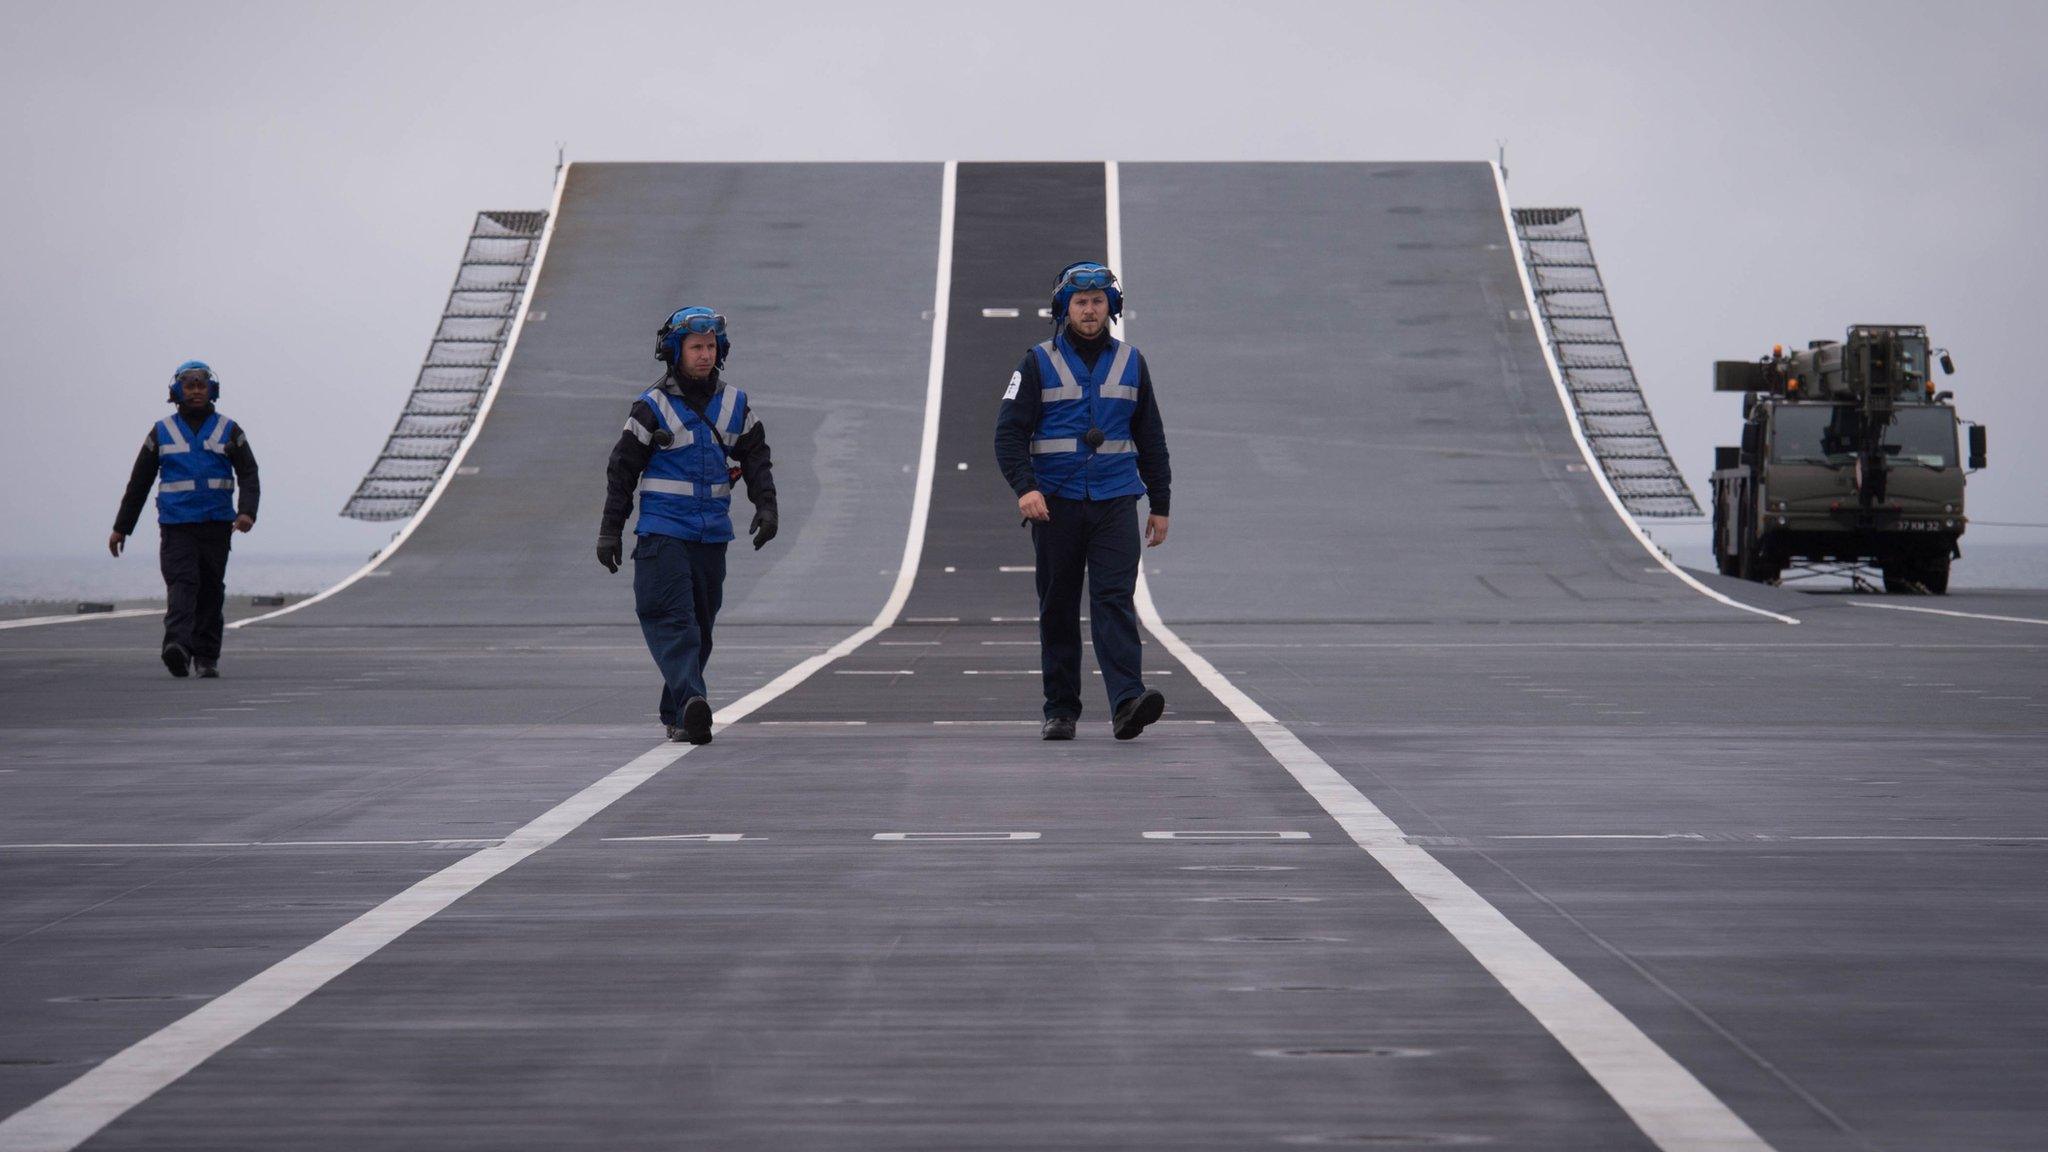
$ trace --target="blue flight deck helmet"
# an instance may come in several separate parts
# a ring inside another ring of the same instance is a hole
[[[712,333],[716,335],[716,365],[722,367],[730,351],[731,345],[727,335],[726,318],[707,307],[692,306],[679,309],[671,315],[657,333],[657,359],[673,366],[679,355],[682,342],[687,334]]]
[[[197,360],[189,360],[180,364],[174,371],[168,390],[168,400],[175,405],[182,400],[180,378],[189,372],[197,371],[205,373],[209,386],[209,402],[217,401],[220,394],[220,382],[208,363]]]
[[[1120,318],[1123,306],[1123,295],[1117,286],[1117,277],[1108,267],[1094,261],[1080,261],[1069,265],[1062,270],[1051,300],[1052,322],[1056,328],[1063,326],[1066,320],[1070,300],[1077,291],[1102,290],[1106,292],[1110,318]]]

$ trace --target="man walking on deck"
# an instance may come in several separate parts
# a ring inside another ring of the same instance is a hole
[[[779,520],[765,429],[752,412],[745,393],[720,376],[730,348],[725,318],[706,307],[687,307],[673,313],[657,333],[657,358],[668,366],[664,378],[636,399],[607,467],[608,491],[596,549],[599,562],[614,574],[622,564],[622,530],[638,489],[640,504],[633,554],[636,610],[647,645],[663,677],[658,710],[670,739],[701,745],[712,741],[712,715],[704,674],[713,646],[713,626],[722,601],[727,545],[734,537],[730,516],[731,484],[743,477],[755,511],[749,530],[756,550],[775,536]]]
[[[157,487],[161,571],[166,584],[167,605],[161,658],[173,676],[183,678],[193,671],[202,679],[217,678],[224,629],[225,573],[233,532],[253,529],[260,495],[257,464],[242,428],[215,409],[221,384],[206,362],[192,360],[175,368],[167,398],[178,410],[153,426],[137,457],[108,542],[111,554],[118,559],[133,532],[153,482]]]
[[[1044,703],[1043,740],[1071,740],[1082,709],[1079,614],[1083,579],[1089,584],[1091,634],[1112,711],[1112,731],[1118,740],[1133,739],[1164,713],[1164,696],[1142,684],[1140,642],[1134,596],[1140,558],[1136,498],[1146,495],[1145,546],[1157,546],[1166,540],[1171,473],[1165,435],[1148,369],[1138,349],[1111,336],[1109,322],[1121,314],[1124,299],[1111,269],[1085,260],[1063,269],[1052,296],[1053,338],[1028,350],[1009,381],[997,422],[995,448],[998,465],[1018,497],[1018,509],[1031,524],[1036,564]]]

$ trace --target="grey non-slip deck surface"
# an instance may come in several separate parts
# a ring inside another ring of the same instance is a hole
[[[89,1147],[1251,1148],[1314,1145],[1649,1148],[1602,1089],[1155,643],[1146,666],[1172,711],[1139,742],[1112,742],[1097,687],[1076,743],[1039,744],[1031,573],[1029,542],[988,450],[996,403],[1058,268],[1107,247],[1100,165],[960,165],[950,317],[929,530],[902,622],[688,755],[557,844],[493,880],[103,1130]],[[1195,648],[1781,1149],[2026,1148],[2048,1116],[2042,743],[2046,627],[1896,612],[1714,580],[1715,586],[1804,621],[1788,626],[1713,603],[1653,566],[1583,472],[1522,302],[1490,172],[1484,165],[1123,165],[1121,209],[1131,337],[1150,358],[1175,456],[1173,535],[1146,563],[1161,615]],[[152,661],[154,621],[122,620],[13,631],[0,638],[0,845],[0,863],[0,1113],[12,1112],[653,746],[653,674],[631,618],[630,586],[590,560],[605,451],[652,364],[651,332],[668,307],[704,300],[734,318],[733,376],[754,391],[783,477],[784,535],[760,554],[737,544],[711,682],[722,705],[874,618],[900,564],[922,422],[939,220],[939,166],[577,166],[513,366],[463,477],[379,575],[300,613],[231,633],[221,683],[171,682]],[[2048,596],[1976,593],[1915,605],[2042,619]],[[1148,840],[1157,831],[1307,833],[1289,840]]]

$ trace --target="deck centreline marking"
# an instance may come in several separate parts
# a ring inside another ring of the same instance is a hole
[[[1399,826],[1329,764],[1181,639],[1162,619],[1141,564],[1136,591],[1137,608],[1145,626],[1253,735],[1360,847],[1368,853],[1549,1031],[1651,1140],[1665,1152],[1768,1152],[1770,1146],[1703,1084],[1614,1007],[1422,847],[1412,844]],[[1110,265],[1126,283],[1131,279],[1122,248],[1119,166],[1114,160],[1105,165]],[[1796,624],[1792,619],[1736,603],[1744,609]]]
[[[69,1152],[124,1114],[497,875],[561,839],[683,757],[692,746],[664,743],[609,773],[491,846],[444,868],[169,1025],[132,1044],[69,1083],[0,1122],[0,1152]],[[937,275],[919,469],[899,576],[889,597],[872,623],[719,711],[719,727],[731,726],[891,626],[906,603],[922,551],[931,494],[949,309],[957,164],[948,161],[942,168]],[[573,164],[559,173],[547,226],[526,291],[528,301],[540,277]],[[294,608],[329,597],[370,572],[369,567]],[[497,376],[501,380],[514,352],[509,342]],[[481,411],[469,435],[473,439],[484,423]],[[407,525],[419,524],[432,498]],[[388,556],[403,534],[378,555]]]

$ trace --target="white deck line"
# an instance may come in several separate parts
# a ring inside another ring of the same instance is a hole
[[[305,599],[272,612],[229,623],[226,628],[235,629],[281,617],[327,599],[373,573],[403,545],[422,522],[457,475],[465,456],[479,437],[513,359],[540,279],[559,217],[562,198],[573,162],[566,162],[558,174],[542,235],[507,339],[477,413],[456,450],[425,499],[392,540],[379,550],[366,564],[331,587]]]
[[[1957,610],[1929,608],[1851,599],[1847,602],[1853,607],[1911,612],[1958,618],[2040,625],[2048,625],[2048,619],[1966,612]]]
[[[0,622],[0,630],[69,623],[91,620],[117,619],[148,615],[162,615],[164,608],[138,608],[95,613],[82,613],[13,619]]]
[[[1324,760],[1177,636],[1160,617],[1141,563],[1136,588],[1136,607],[1146,627],[1260,742],[1310,796],[1541,1023],[1663,1152],[1768,1152],[1770,1146],[1680,1064],[1601,996],[1423,848],[1410,843],[1402,829]],[[1118,164],[1106,163],[1108,262],[1128,282],[1122,249]]]
[[[664,743],[618,768],[507,836],[501,844],[478,851],[421,881],[182,1018],[138,1041],[64,1086],[0,1122],[0,1152],[68,1152],[131,1109],[497,875],[562,838],[687,754],[692,745]],[[893,623],[908,596],[921,550],[929,506],[946,340],[957,165],[947,161],[943,170],[937,293],[918,483],[899,582],[874,622],[720,711],[721,726],[729,725],[797,685],[827,663],[851,651]]]
[[[1527,312],[1574,439],[1591,474],[1613,510],[1646,551],[1661,567],[1701,594],[1720,603],[1788,624],[1800,624],[1798,619],[1734,599],[1703,584],[1665,556],[1620,499],[1586,438],[1583,425],[1562,375],[1561,368],[1534,294],[1532,277],[1527,266],[1505,186],[1505,178],[1498,164],[1490,161],[1508,239],[1524,293]]]

